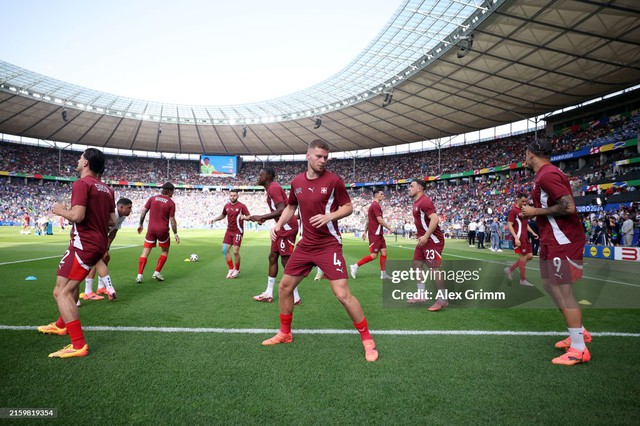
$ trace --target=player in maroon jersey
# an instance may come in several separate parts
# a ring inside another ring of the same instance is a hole
[[[360,334],[365,351],[365,359],[370,362],[378,360],[378,352],[370,333],[365,315],[359,302],[350,292],[348,284],[347,266],[342,251],[342,241],[338,226],[338,220],[351,214],[353,210],[352,204],[344,183],[337,175],[325,169],[328,157],[329,145],[324,140],[316,139],[310,143],[306,154],[307,162],[307,171],[295,177],[292,182],[287,206],[271,233],[271,239],[275,240],[282,227],[292,219],[296,210],[299,209],[300,219],[300,239],[285,268],[284,275],[279,284],[280,332],[273,337],[262,342],[263,346],[292,342],[291,326],[294,306],[293,290],[308,274],[314,266],[318,266],[329,280],[334,294],[344,307]]]
[[[24,215],[22,222],[22,229],[19,234],[29,234],[31,233],[30,224],[30,218],[27,212],[25,212]]]
[[[142,233],[146,215],[149,211],[149,222],[141,256],[139,259],[138,272],[136,279],[136,283],[141,283],[143,279],[143,272],[152,248],[159,244],[161,250],[161,254],[158,259],[156,268],[153,274],[152,278],[159,281],[165,281],[161,271],[167,260],[171,241],[169,231],[170,224],[175,238],[176,244],[180,244],[180,239],[177,233],[177,223],[175,217],[175,204],[172,199],[175,188],[171,182],[166,182],[162,187],[160,195],[153,196],[148,199],[141,213],[138,230],[137,228],[138,235]]]
[[[526,205],[522,208],[523,218],[537,217],[540,240],[540,268],[543,285],[563,314],[569,333],[569,337],[556,343],[555,347],[566,350],[565,354],[552,360],[553,364],[572,365],[589,361],[591,357],[585,343],[591,342],[591,336],[583,326],[581,310],[573,293],[573,284],[583,276],[583,252],[586,238],[582,225],[577,213],[570,184],[564,173],[551,163],[552,146],[548,140],[536,140],[528,145],[525,156],[525,166],[535,172],[535,177],[531,195],[533,206]]]
[[[526,205],[528,198],[527,194],[523,193],[519,193],[516,198],[516,202],[509,211],[507,219],[507,226],[509,231],[513,238],[514,250],[515,254],[518,255],[518,260],[510,267],[505,268],[505,273],[509,281],[513,279],[513,272],[518,267],[520,272],[520,285],[531,287],[534,286],[526,279],[526,263],[532,259],[533,255],[528,233],[531,232],[534,238],[538,239],[538,235],[528,226],[528,221],[522,216],[522,207]]]
[[[55,288],[53,294],[57,304],[60,316],[56,322],[37,328],[40,333],[61,335],[70,334],[71,344],[56,352],[50,354],[49,357],[65,358],[86,356],[90,351],[84,337],[77,306],[80,282],[85,278],[93,266],[100,260],[108,248],[107,229],[115,224],[115,203],[113,190],[96,177],[103,173],[105,160],[102,152],[94,148],[87,148],[78,161],[77,169],[81,178],[72,184],[71,208],[67,208],[64,204],[56,203],[53,207],[53,213],[63,217],[72,224],[71,242],[59,264]]]
[[[226,278],[234,279],[240,274],[240,248],[244,232],[244,217],[251,215],[246,205],[238,201],[238,190],[231,190],[229,193],[229,202],[223,208],[222,212],[211,222],[214,223],[227,217],[227,229],[223,239],[222,253],[224,255],[229,269]],[[233,252],[233,260],[229,248],[230,246]],[[235,259],[235,267],[233,261]]]
[[[358,268],[363,265],[374,260],[378,257],[378,252],[380,255],[380,279],[390,279],[391,277],[387,274],[385,269],[386,265],[387,253],[386,243],[384,236],[383,228],[394,231],[383,219],[383,213],[380,204],[384,197],[384,192],[378,189],[373,191],[373,201],[368,209],[367,222],[367,232],[362,235],[363,241],[368,235],[369,243],[369,247],[370,255],[365,256],[355,264],[350,266],[351,278],[356,279]]]
[[[409,194],[414,201],[412,210],[417,233],[418,242],[414,251],[413,263],[413,267],[422,269],[425,265],[432,269],[436,269],[440,268],[442,261],[442,253],[444,246],[444,235],[439,226],[439,219],[432,201],[425,193],[426,185],[425,181],[420,179],[415,179],[410,183],[409,190]],[[439,278],[435,280],[438,291],[436,294],[436,301],[428,310],[433,312],[441,310],[449,304],[445,297],[446,291],[443,279]],[[421,282],[417,285],[419,293],[425,294],[425,284]],[[408,300],[411,303],[419,303],[427,300],[423,297]]]
[[[255,301],[271,303],[273,300],[273,290],[278,272],[278,258],[280,258],[282,263],[283,268],[286,267],[289,257],[293,251],[298,230],[298,222],[295,216],[286,224],[285,224],[278,234],[276,240],[272,241],[269,256],[269,263],[267,289],[261,294],[253,297]],[[270,213],[262,215],[252,215],[247,219],[262,224],[266,221],[272,219],[277,223],[287,203],[287,197],[285,192],[277,182],[274,182],[275,176],[275,170],[269,167],[264,169],[260,170],[257,183],[265,188],[267,196],[266,200]],[[301,300],[298,291],[297,286],[294,290],[294,304],[299,304]]]

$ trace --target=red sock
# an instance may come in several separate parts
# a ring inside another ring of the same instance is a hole
[[[293,314],[280,314],[280,320],[281,324],[280,331],[282,333],[287,334],[291,333],[291,326]]]
[[[74,349],[81,349],[86,343],[83,333],[80,320],[75,320],[66,324],[67,330],[72,342]]]
[[[238,272],[240,269],[240,261],[237,261],[235,265],[235,268]]]
[[[380,267],[381,271],[386,271],[386,264],[387,256],[380,255]]]
[[[162,269],[167,260],[167,255],[165,254],[161,254],[159,258],[157,263],[156,272],[160,272]]]
[[[147,263],[147,258],[145,257],[140,257],[139,262],[138,270],[138,274],[142,274]]]
[[[368,323],[367,322],[366,317],[359,323],[354,323],[354,325],[357,330],[360,333],[362,341],[367,340],[372,340],[368,327]]]
[[[364,257],[357,262],[357,266],[359,267],[373,260],[373,257],[370,255]]]
[[[60,315],[55,324],[57,328],[65,328],[65,323]]]
[[[509,270],[512,272],[519,267],[520,263],[520,260],[516,261],[512,266],[510,266]]]
[[[527,261],[523,260],[519,262],[520,279],[523,280],[527,279],[526,278],[526,269],[525,271],[526,262]]]
[[[230,259],[228,262],[227,260],[228,269],[231,270],[233,269],[233,263]]]

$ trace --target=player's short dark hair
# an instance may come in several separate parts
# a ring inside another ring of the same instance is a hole
[[[518,193],[517,194],[517,199],[524,198],[522,197],[527,198],[528,198],[528,194],[524,192],[520,192]]]
[[[374,196],[378,193],[380,192],[384,192],[385,191],[381,188],[374,188],[372,191],[372,196]]]
[[[263,169],[267,175],[272,180],[274,180],[276,175],[275,170],[271,167],[265,167]]]
[[[167,182],[162,185],[162,193],[163,195],[167,195],[169,192],[173,192],[175,190],[175,186],[170,182]]]
[[[125,206],[132,205],[132,200],[122,197],[124,198],[120,198],[117,202],[117,205],[123,205]]]
[[[234,193],[232,192],[238,193],[238,190],[236,189],[231,189],[230,188],[229,193]]]
[[[95,148],[87,148],[83,153],[83,157],[88,161],[89,165],[89,169],[93,172],[97,174],[103,174],[105,169],[105,158],[103,152]]]
[[[546,139],[536,139],[527,145],[527,150],[537,156],[549,158],[553,152],[553,148],[551,142]]]
[[[309,143],[308,149],[310,150],[314,148],[318,148],[329,151],[329,144],[325,141],[321,139],[315,139]]]
[[[422,179],[413,179],[412,182],[416,182],[419,186],[421,186],[423,190],[426,190],[427,184],[426,186],[426,182]]]

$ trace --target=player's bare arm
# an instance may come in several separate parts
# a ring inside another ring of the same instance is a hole
[[[551,216],[563,216],[573,214],[575,213],[576,209],[573,199],[570,195],[565,195],[556,200],[556,204],[547,208],[536,208],[532,206],[523,206],[523,216],[527,217],[542,216],[540,215]]]
[[[285,208],[285,204],[283,203],[276,204],[276,209],[272,212],[262,215],[253,215],[249,216],[246,220],[257,222],[261,224],[268,220],[277,218],[281,215]]]
[[[219,215],[211,221],[213,222],[211,223],[214,223],[218,221],[223,219],[226,215],[225,214],[221,214]]]
[[[175,219],[175,217],[170,217],[170,222],[172,230],[173,231],[176,243],[177,244],[181,243],[180,242],[180,237],[178,236],[177,229],[177,223]]]
[[[116,217],[114,212],[112,212],[109,217],[108,226],[111,227],[115,226],[116,222]]]
[[[272,241],[276,241],[276,235],[284,225],[289,222],[295,213],[298,206],[296,205],[288,205],[282,212],[280,218],[276,224],[272,229],[270,233]]]
[[[78,223],[83,221],[85,216],[86,210],[86,206],[75,205],[70,208],[72,209],[67,209],[64,204],[56,203],[53,207],[52,212],[56,215],[61,216],[67,220],[72,223]]]
[[[342,206],[341,206],[334,212],[324,215],[320,214],[313,216],[310,220],[311,225],[317,228],[319,228],[334,220],[336,221],[348,216],[352,214],[353,210],[352,203],[348,203]]]
[[[377,216],[376,218],[378,223],[391,232],[393,232],[393,228],[387,224],[384,220],[382,216]]]
[[[437,228],[439,223],[439,218],[437,213],[431,213],[428,217],[430,221],[429,226],[424,235],[418,239],[418,245],[421,246],[425,245],[428,241],[430,237]]]
[[[509,231],[513,238],[514,244],[514,246],[518,247],[521,246],[521,243],[519,238],[518,238],[513,226],[513,222],[507,221],[507,227]]]
[[[145,218],[148,211],[148,209],[144,208],[143,207],[141,214],[139,222],[139,225],[137,229],[138,234],[142,234],[140,233],[142,232]]]

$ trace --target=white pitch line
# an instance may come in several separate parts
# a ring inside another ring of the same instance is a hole
[[[222,334],[265,334],[274,333],[279,330],[273,329],[243,328],[194,328],[172,327],[136,327],[114,326],[85,326],[82,330],[91,331],[141,332],[170,333],[199,333]],[[371,330],[371,334],[382,335],[402,336],[413,335],[474,335],[479,336],[483,335],[494,336],[565,336],[567,331],[543,331],[475,330]],[[337,329],[296,329],[293,334],[317,334],[324,335],[357,334],[357,330]],[[592,336],[601,337],[629,337],[640,338],[640,333],[610,332],[590,332]],[[0,330],[23,331],[35,331],[37,326],[18,326],[0,325]]]
[[[605,280],[600,278],[583,275],[582,278],[587,279],[608,283],[612,283],[639,288],[640,288],[640,285],[612,280]],[[483,259],[446,253],[446,257],[447,256],[455,257],[464,259],[473,260],[502,265],[506,264],[503,262],[495,261]],[[388,244],[398,248],[410,250],[414,250],[414,248],[406,247],[392,244]],[[534,270],[539,272],[539,268],[527,266],[526,269]],[[462,250],[460,249],[454,249],[457,250]]]
[[[1,266],[12,264],[23,263],[29,262],[49,259],[56,258],[61,258],[62,254],[58,255],[38,258],[27,259],[0,263],[0,267]],[[109,250],[112,251],[127,248],[136,247],[136,245],[128,245],[126,246],[120,246],[113,248]]]

